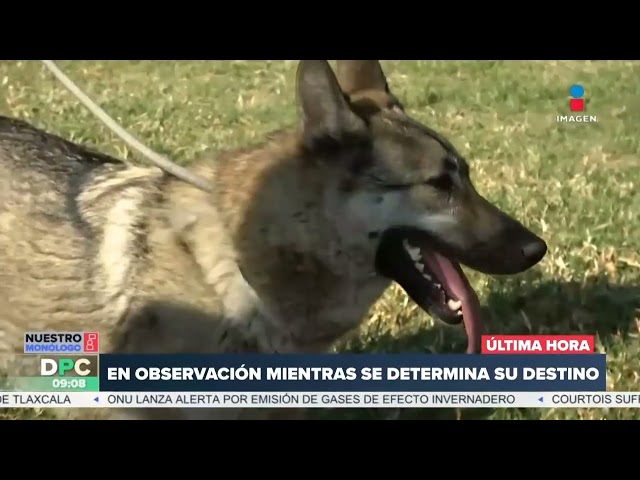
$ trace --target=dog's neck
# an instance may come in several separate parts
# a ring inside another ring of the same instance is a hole
[[[340,215],[339,206],[327,201],[328,186],[338,184],[338,170],[323,166],[320,161],[310,161],[302,156],[300,139],[296,132],[281,132],[265,145],[246,151],[228,153],[213,161],[214,204],[218,207],[239,256],[239,262],[247,271],[261,269],[273,260],[281,267],[283,262],[290,264],[295,263],[298,271],[313,269],[327,269],[335,276],[357,275],[352,265],[342,257],[346,252],[336,228],[336,222]],[[362,262],[362,275],[371,273],[371,265]]]
[[[370,257],[359,261],[357,253],[345,249],[335,228],[335,216],[340,214],[326,209],[326,190],[332,172],[301,157],[299,140],[294,134],[284,135],[262,147],[239,154],[230,153],[214,161],[214,202],[227,229],[243,276],[270,310],[275,312],[299,343],[325,348],[358,324],[389,283],[374,275]]]

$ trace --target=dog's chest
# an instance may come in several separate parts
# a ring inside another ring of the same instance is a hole
[[[382,294],[388,285],[387,281],[379,277],[373,278],[355,282],[345,282],[333,290],[332,294],[327,297],[321,308],[319,320],[328,327],[335,326],[337,330],[354,328],[360,324],[370,309]]]
[[[280,322],[284,323],[301,347],[313,345],[321,345],[320,349],[328,347],[348,332],[359,326],[366,318],[367,313],[382,294],[388,285],[388,281],[379,277],[366,279],[359,282],[335,280],[332,284],[318,283],[316,288],[305,290],[297,289],[293,285],[289,291],[290,301],[279,304],[279,312]]]

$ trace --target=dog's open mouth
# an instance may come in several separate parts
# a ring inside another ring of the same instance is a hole
[[[412,300],[431,315],[449,324],[455,325],[463,322],[468,336],[468,353],[475,353],[479,351],[482,322],[478,297],[458,263],[433,249],[429,236],[425,233],[415,229],[395,229],[386,231],[381,239],[376,258],[376,268],[380,274],[392,279],[402,287]]]

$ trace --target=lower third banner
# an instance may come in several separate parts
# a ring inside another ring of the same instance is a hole
[[[531,392],[539,391],[586,392],[606,391],[606,358],[605,354],[551,355],[474,355],[393,354],[260,355],[120,355],[100,354],[100,391],[115,392],[342,392]]]

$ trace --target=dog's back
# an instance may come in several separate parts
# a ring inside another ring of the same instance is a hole
[[[127,261],[141,246],[137,241],[139,223],[142,219],[143,203],[160,175],[157,169],[133,168],[118,160],[92,151],[37,129],[22,121],[1,117],[0,122],[0,277],[0,332],[0,351],[20,350],[24,330],[39,330],[82,331],[87,324],[99,324],[118,316],[125,307],[126,283],[131,265]]]
[[[272,347],[271,341],[281,343],[280,334],[268,335],[262,322],[254,320],[263,313],[256,309],[257,299],[239,271],[224,223],[208,194],[157,169],[135,167],[38,129],[22,121],[0,117],[0,305],[0,352],[21,351],[25,331],[75,331],[92,330],[101,332],[101,348],[106,351],[135,352],[184,352],[247,351],[259,349],[256,342]],[[206,175],[211,179],[216,173],[207,160]]]

